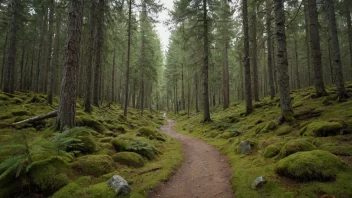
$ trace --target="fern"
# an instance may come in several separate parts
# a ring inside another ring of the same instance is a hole
[[[68,148],[76,146],[82,146],[83,144],[80,139],[76,138],[76,134],[72,134],[71,130],[67,130],[61,133],[55,133],[53,139],[53,141],[55,145],[57,153],[57,155],[65,155],[67,154],[66,150],[68,150]]]

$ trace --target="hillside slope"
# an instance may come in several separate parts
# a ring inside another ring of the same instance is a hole
[[[182,160],[181,147],[176,141],[159,133],[158,129],[165,122],[160,113],[145,111],[143,117],[138,110],[130,109],[128,117],[123,117],[123,110],[118,104],[102,104],[100,108],[95,107],[91,115],[84,113],[82,109],[83,103],[82,99],[77,101],[76,123],[77,127],[62,133],[55,133],[52,128],[55,118],[43,120],[28,124],[12,125],[12,123],[55,110],[57,106],[57,98],[55,98],[53,106],[49,106],[46,102],[45,96],[28,92],[17,92],[13,95],[0,93],[0,197],[15,197],[19,196],[36,197],[116,197],[114,191],[108,187],[107,181],[112,175],[117,174],[125,178],[131,186],[132,190],[131,196],[143,197],[147,195],[147,191],[154,188],[161,182],[167,180],[170,174],[178,167]]]
[[[232,105],[228,110],[213,109],[212,115],[213,123],[201,123],[202,114],[194,114],[189,117],[184,111],[177,115],[169,115],[180,123],[175,127],[179,132],[202,138],[207,142],[215,146],[227,156],[233,169],[232,181],[233,189],[237,197],[321,197],[328,195],[336,197],[352,197],[352,114],[352,99],[342,103],[336,102],[335,88],[331,86],[327,88],[330,96],[315,99],[313,87],[291,91],[292,103],[296,118],[290,123],[279,124],[277,120],[280,116],[279,97],[272,100],[266,98],[259,102],[254,104],[255,110],[251,115],[244,116],[245,108],[244,104]],[[268,181],[264,186],[254,189],[250,188],[252,183],[258,176],[263,176]],[[352,84],[347,84],[347,92],[352,96]]]

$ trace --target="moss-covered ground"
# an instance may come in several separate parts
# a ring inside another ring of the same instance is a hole
[[[336,89],[332,86],[328,86],[329,96],[315,99],[313,87],[291,91],[292,103],[294,111],[294,120],[289,123],[279,124],[278,119],[280,117],[279,98],[277,97],[272,100],[265,98],[255,104],[254,112],[249,115],[245,115],[245,102],[234,104],[224,111],[221,106],[212,108],[211,116],[213,121],[208,123],[202,123],[202,113],[188,115],[184,111],[176,115],[169,114],[170,118],[177,120],[178,124],[175,128],[178,132],[200,138],[213,145],[227,156],[233,171],[232,184],[236,197],[246,197],[250,198],[261,197],[352,197],[352,99],[339,103],[335,94]],[[258,189],[251,189],[252,182],[259,176],[263,176],[268,182]],[[251,152],[242,155],[238,144],[246,139],[251,145]],[[348,93],[352,96],[352,83],[346,85]]]
[[[102,104],[98,107],[93,107],[93,112],[89,114],[83,112],[83,101],[78,99],[77,104],[76,121],[77,127],[59,134],[52,129],[56,118],[47,119],[33,123],[17,125],[11,125],[15,122],[53,111],[57,108],[57,97],[52,105],[47,105],[45,95],[28,92],[17,92],[13,95],[0,93],[0,197],[103,197],[116,197],[114,191],[108,187],[107,182],[112,175],[117,174],[125,178],[133,189],[129,196],[120,195],[119,197],[146,197],[149,190],[155,188],[158,184],[167,180],[170,175],[180,164],[183,158],[180,145],[172,139],[163,135],[158,131],[164,120],[160,112],[154,112],[144,111],[143,117],[138,110],[130,109],[126,119],[123,115],[123,108],[118,104]],[[113,142],[124,142],[123,148],[119,149]]]

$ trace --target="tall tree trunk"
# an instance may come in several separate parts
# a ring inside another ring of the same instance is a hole
[[[249,49],[249,40],[248,13],[248,9],[247,0],[242,0],[242,9],[243,21],[244,41],[244,67],[245,81],[245,85],[246,105],[246,114],[250,114],[253,110],[252,101],[252,97],[251,78],[250,64]]]
[[[319,97],[327,95],[327,93],[325,89],[325,85],[323,79],[322,62],[321,58],[320,39],[319,33],[318,16],[316,4],[316,0],[308,0],[309,14],[310,33],[311,49],[312,56],[313,60],[314,70],[314,80],[315,85],[316,97]]]
[[[11,3],[11,18],[9,32],[9,45],[7,49],[7,61],[5,66],[4,85],[3,91],[6,93],[14,93],[14,80],[15,66],[16,52],[17,48],[16,47],[18,26],[17,25],[18,5],[19,1],[17,0],[12,0]]]
[[[56,129],[61,130],[74,127],[75,123],[76,97],[76,81],[79,63],[80,57],[80,48],[82,28],[83,10],[83,0],[70,0],[69,3],[68,14],[67,37],[65,48],[64,67],[59,104],[58,112],[58,116],[56,122]]]
[[[309,26],[309,13],[308,0],[303,0],[304,9],[305,23],[305,37],[306,49],[308,72],[306,75],[307,75],[308,86],[312,85],[311,84],[311,62],[310,58],[311,54],[309,45],[310,41]]]
[[[57,12],[56,25],[55,43],[53,57],[51,65],[50,73],[49,73],[48,92],[48,101],[52,101],[54,89],[54,85],[56,84],[57,80],[57,73],[59,66],[59,62],[60,44],[60,39],[61,21],[61,15],[60,11]]]
[[[44,45],[44,40],[46,25],[47,21],[46,20],[47,17],[44,16],[48,15],[46,13],[46,8],[43,8],[43,16],[39,17],[39,20],[41,20],[41,17],[45,17],[44,18],[40,32],[39,45],[38,53],[37,58],[37,62],[34,76],[33,85],[33,90],[38,93],[39,91],[39,87],[40,81],[39,83],[40,73],[41,59],[43,47]]]
[[[253,5],[254,8],[253,9],[252,28],[252,55],[253,81],[253,90],[254,100],[258,102],[259,100],[259,89],[258,74],[257,57],[258,59],[257,50],[257,20],[256,5]]]
[[[46,63],[47,55],[47,44],[46,46],[47,39],[46,39],[48,28],[48,21],[49,17],[48,16],[49,14],[48,7],[45,7],[45,16],[44,20],[45,22],[43,32],[43,52],[40,60],[42,65],[40,66],[42,66],[40,74],[41,75],[39,79],[41,79],[39,90],[39,91],[43,93],[47,92],[45,90],[47,85],[46,81],[47,75],[47,67]]]
[[[282,113],[280,120],[283,121],[290,121],[293,113],[291,106],[290,88],[289,84],[288,65],[287,55],[286,42],[285,21],[284,0],[274,0],[275,8],[275,20],[276,28],[277,50],[277,62],[279,89],[280,101],[280,105]]]
[[[268,38],[267,37],[268,55],[267,53],[268,59],[268,73],[270,92],[270,96],[272,100],[275,96],[275,91],[273,74],[273,70],[272,51],[272,41],[271,18],[272,18],[271,13],[271,5],[270,0],[267,0],[266,3],[267,15],[266,16],[266,26]]]
[[[344,81],[342,67],[340,55],[340,49],[338,36],[337,29],[336,18],[335,14],[334,1],[332,0],[327,0],[328,6],[329,20],[331,37],[332,37],[333,50],[334,54],[335,72],[336,81],[335,82],[337,90],[337,94],[339,98],[339,100],[343,100],[348,97],[347,96],[346,91],[344,85]]]
[[[101,60],[103,41],[103,33],[104,13],[104,0],[99,0],[97,23],[96,42],[96,48],[95,69],[94,80],[93,99],[93,105],[98,106],[99,106],[99,98],[100,90],[99,81],[101,73],[102,60]]]
[[[9,32],[7,31],[6,33],[4,46],[3,49],[3,55],[2,66],[0,80],[0,89],[2,88],[3,84],[4,74],[5,68],[6,54],[7,50],[8,34]]]
[[[128,98],[129,78],[130,68],[131,50],[131,29],[132,11],[132,0],[129,0],[129,5],[128,22],[128,35],[127,58],[127,63],[126,68],[127,66],[126,72],[126,76],[125,93],[125,97],[124,112],[124,116],[127,117],[128,109]]]
[[[24,76],[23,78],[24,73],[23,72],[24,68],[24,64],[25,50],[25,45],[23,45],[22,48],[21,62],[20,65],[20,81],[19,79],[20,84],[19,88],[22,89],[23,89],[23,82]]]
[[[184,60],[182,64],[181,77],[181,85],[182,91],[181,95],[182,105],[181,109],[184,110],[185,110],[185,97],[184,82]]]
[[[346,9],[346,17],[348,30],[348,34],[349,48],[350,64],[350,68],[351,74],[350,72],[350,77],[352,77],[352,30],[351,19],[351,15],[350,8],[351,4],[349,4],[350,0],[345,0],[346,4],[347,2]],[[351,79],[352,78],[348,79],[351,80]]]
[[[336,82],[334,80],[334,75],[332,62],[331,57],[331,49],[330,42],[331,38],[329,39],[328,40],[328,49],[329,61],[330,71],[331,83],[332,83]]]
[[[47,67],[49,68],[48,83],[47,92],[48,90],[47,100],[50,105],[52,104],[52,100],[53,84],[52,86],[53,80],[53,64],[51,61],[52,46],[53,34],[54,13],[54,0],[50,0],[50,8],[49,23],[48,42],[48,52],[46,62]]]
[[[223,54],[224,58],[223,73],[223,108],[224,110],[228,108],[229,108],[230,103],[230,99],[229,80],[229,73],[228,49],[229,42],[228,35],[228,31],[225,26],[224,32],[223,45]],[[225,1],[224,6],[226,8],[225,6],[227,6]]]
[[[199,98],[198,93],[199,95],[198,82],[199,84],[198,74],[196,74],[195,77],[195,97],[196,113],[200,112],[199,111]]]
[[[203,122],[207,122],[211,121],[210,114],[209,101],[209,97],[208,78],[209,56],[209,48],[208,31],[207,6],[207,0],[203,0],[203,25],[204,35],[203,40],[204,38],[204,64],[202,69],[203,77]]]
[[[94,32],[95,34],[96,20],[96,4],[95,0],[91,1],[90,9],[90,13],[89,18],[90,22],[89,27],[90,27],[89,34],[88,51],[87,55],[88,57],[88,61],[86,69],[86,84],[85,107],[84,111],[88,113],[92,113],[92,106],[91,108],[92,102],[92,89],[93,65],[93,57],[95,53],[95,49],[94,44],[95,37]]]
[[[116,44],[114,44],[114,52],[113,59],[113,63],[112,68],[113,66],[112,77],[112,87],[111,98],[111,102],[115,102],[116,101],[115,98],[115,75],[116,71],[115,73],[116,61]]]
[[[294,43],[295,47],[295,60],[296,58],[295,63],[296,61],[295,73],[296,79],[297,89],[300,89],[301,88],[300,84],[299,71],[299,62],[298,51],[297,40],[297,36],[295,35]]]

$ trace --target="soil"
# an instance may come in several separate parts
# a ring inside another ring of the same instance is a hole
[[[171,120],[167,120],[167,124],[160,129],[163,133],[172,137],[179,141],[182,145],[184,155],[184,159],[182,165],[168,181],[162,184],[153,192],[149,193],[148,197],[153,198],[193,198],[197,197],[202,198],[208,197],[215,198],[231,198],[235,197],[231,186],[231,168],[226,159],[216,148],[207,144],[201,140],[177,133],[172,129],[176,123]]]

